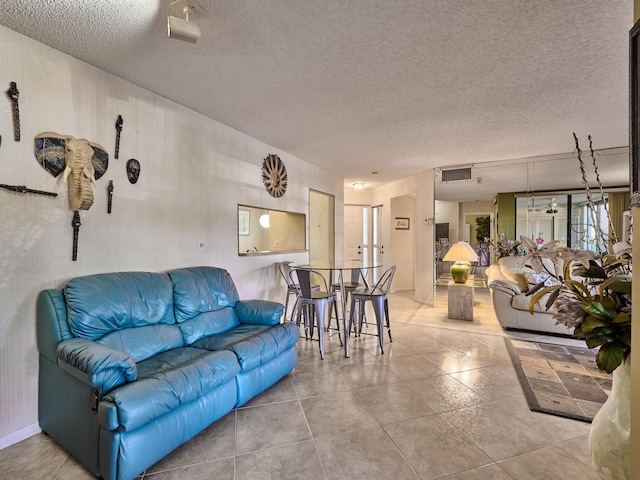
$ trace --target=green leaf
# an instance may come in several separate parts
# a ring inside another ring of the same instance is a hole
[[[602,345],[596,357],[596,361],[599,368],[611,374],[622,362],[627,346],[619,342],[615,342]]]
[[[630,324],[631,320],[631,318],[628,314],[624,312],[621,312],[613,319],[613,323],[617,325],[624,324]]]
[[[581,306],[588,314],[595,316],[604,321],[612,320],[617,314],[615,302],[607,297],[603,297],[600,301],[594,300],[589,304]]]
[[[603,267],[602,267],[592,260],[589,260],[589,267],[579,266],[573,270],[573,275],[588,278],[595,278],[606,279],[607,275]]]
[[[561,289],[557,289],[551,293],[545,305],[545,310],[549,310],[556,300],[561,292]]]
[[[553,286],[549,286],[541,289],[536,292],[531,298],[530,303],[529,312],[533,315],[535,304],[545,295],[561,288],[558,284]]]
[[[602,345],[608,341],[606,338],[599,336],[592,336],[586,339],[586,341],[587,346],[591,349],[599,346]]]
[[[623,294],[631,294],[631,282],[626,279],[622,277],[615,276],[610,278],[601,284],[600,289],[600,294],[603,295],[604,289],[607,288],[616,293]]]
[[[607,327],[608,325],[607,323],[594,316],[591,315],[586,317],[580,325],[582,333],[587,334],[591,333],[595,329],[601,327]]]

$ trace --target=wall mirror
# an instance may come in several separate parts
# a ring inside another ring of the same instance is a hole
[[[291,212],[268,209],[244,205],[238,205],[238,254],[241,256],[306,251],[306,216],[302,213]]]

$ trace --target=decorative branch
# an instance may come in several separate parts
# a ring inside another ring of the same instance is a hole
[[[578,139],[574,131],[573,134],[577,152],[577,156],[582,177],[582,183],[586,192],[587,202],[595,223],[598,218],[592,196],[585,169],[585,165],[582,156],[582,151],[580,148]],[[599,226],[599,221],[596,230],[596,247],[599,257],[603,253],[601,249],[602,231]]]
[[[592,145],[592,139],[591,135],[588,136],[590,152],[593,162],[594,169],[601,196],[603,202],[609,225],[610,233],[611,231],[610,239],[613,243],[617,243],[619,241],[615,231],[615,228],[610,214],[608,202],[605,201],[604,197],[604,193],[603,186],[601,182],[598,169],[594,152]]]

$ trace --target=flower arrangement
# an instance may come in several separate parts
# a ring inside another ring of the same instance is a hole
[[[632,263],[631,244],[618,242],[606,204],[606,212],[611,228],[611,237],[604,233],[596,214],[592,193],[585,172],[585,166],[577,138],[574,134],[578,159],[588,202],[595,222],[595,246],[597,251],[579,250],[564,247],[557,241],[545,243],[522,236],[520,242],[526,253],[523,263],[527,264],[537,273],[545,272],[554,279],[553,285],[542,281],[530,289],[527,295],[531,295],[530,310],[548,294],[545,307],[552,310],[552,314],[557,323],[574,329],[573,336],[585,340],[589,348],[600,347],[595,359],[599,368],[610,374],[629,356],[631,349],[631,273]],[[604,195],[597,168],[590,135],[589,146],[600,194]],[[562,267],[552,272],[543,262],[544,257],[551,259],[554,265]]]
[[[521,248],[521,242],[515,240],[507,239],[504,233],[499,234],[497,239],[490,241],[489,249],[498,257],[511,256],[521,256],[525,255],[525,251]]]
[[[610,373],[630,354],[631,346],[631,245],[618,243],[614,245],[612,251],[600,256],[588,250],[575,250],[564,247],[558,242],[550,242],[539,247],[534,241],[526,237],[521,237],[521,243],[527,252],[524,262],[530,266],[536,273],[546,273],[556,281],[551,285],[545,285],[544,280],[531,288],[527,294],[532,296],[529,310],[533,313],[534,304],[548,295],[545,307],[550,310],[557,324],[563,324],[569,328],[574,328],[573,336],[585,340],[589,348],[600,347],[596,359],[599,368]],[[541,260],[545,257],[562,266],[560,274],[550,270]]]

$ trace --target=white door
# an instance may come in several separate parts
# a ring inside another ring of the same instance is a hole
[[[353,205],[345,205],[345,229],[344,233],[345,249],[345,260],[350,261],[357,260],[366,261],[370,251],[368,228],[368,214],[369,208],[365,206]]]

